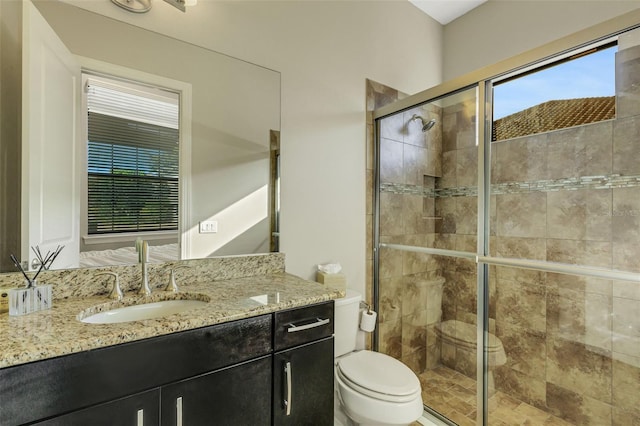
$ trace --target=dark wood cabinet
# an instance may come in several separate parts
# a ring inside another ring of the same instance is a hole
[[[97,426],[156,426],[160,424],[160,389],[152,390],[88,408],[75,411],[65,415],[55,417],[51,419],[35,423],[37,426],[84,426],[88,425]]]
[[[262,358],[166,386],[161,389],[162,394],[161,398],[162,426],[177,426],[181,425],[198,426],[207,426],[270,425],[271,385],[271,355]]]
[[[302,426],[307,425],[312,426],[333,425],[334,411],[333,353],[333,338],[329,337],[322,340],[279,352],[274,355],[274,405],[273,410],[274,424],[279,426],[290,425]]]
[[[5,426],[21,425],[52,418],[119,400],[136,394],[235,365],[272,354],[272,314],[254,317],[103,348],[16,366],[0,369],[0,425]],[[270,377],[265,381],[270,387]]]
[[[327,302],[300,309],[295,309],[276,313],[274,323],[274,347],[276,351],[274,355],[273,400],[273,424],[279,426],[291,425],[328,426],[333,425],[334,409],[334,383],[333,379],[334,351],[334,302]]]
[[[0,369],[0,426],[31,424],[51,426],[118,426],[279,425],[333,425],[333,301],[230,322],[6,368]],[[288,396],[289,410],[281,402]],[[283,370],[288,365],[288,382]]]
[[[116,400],[178,381],[193,377],[267,355],[272,354],[272,315],[264,315],[132,342],[16,366],[0,369],[0,426],[13,426],[50,418]]]

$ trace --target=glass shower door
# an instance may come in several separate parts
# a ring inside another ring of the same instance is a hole
[[[419,376],[423,389],[423,400],[426,407],[461,425],[476,424],[477,400],[477,269],[475,258],[478,242],[478,171],[477,88],[473,87],[380,119],[378,123],[378,233],[378,287],[379,313],[378,350],[404,362]]]
[[[398,102],[394,108],[381,108],[376,114],[377,147],[375,196],[374,277],[379,314],[377,349],[406,363],[421,379],[425,409],[444,420],[461,425],[539,424],[544,425],[640,425],[640,248],[640,43],[640,29],[583,44],[576,52],[568,45],[560,56],[552,59],[547,52],[536,70],[527,54],[521,68],[496,69],[474,81],[479,83],[456,92],[447,83]],[[570,82],[584,82],[577,95],[522,107],[508,114],[492,116],[499,108],[495,87],[541,70],[552,72],[557,64],[575,65],[596,58],[599,65],[577,66],[578,74],[561,80],[564,87]],[[604,79],[608,79],[612,92],[593,96],[591,82]]]
[[[640,235],[640,147],[637,136],[640,129],[640,105],[638,101],[640,45],[605,47],[593,53],[610,58],[606,65],[589,66],[572,80],[592,74],[617,80],[609,96],[594,98],[578,96],[534,106],[501,119],[491,145],[491,187],[490,208],[491,250],[489,313],[507,361],[490,366],[497,391],[489,400],[489,424],[514,423],[569,425],[630,425],[640,423],[640,319],[639,247]],[[544,72],[556,78],[565,78],[566,70],[547,68]],[[554,128],[553,123],[571,123],[570,127]],[[551,117],[546,110],[557,108]]]

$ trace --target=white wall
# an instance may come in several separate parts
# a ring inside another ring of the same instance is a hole
[[[443,76],[446,81],[508,58],[636,9],[640,8],[640,1],[598,0],[543,1],[537,0],[490,0],[482,5],[445,26],[443,38],[444,43]]]
[[[135,15],[119,9],[108,0],[69,0],[78,6],[174,36],[281,72],[282,102],[281,144],[282,150],[282,200],[281,251],[286,253],[288,271],[306,278],[313,278],[316,264],[331,261],[342,262],[350,287],[364,291],[365,264],[365,79],[369,78],[408,93],[420,91],[441,82],[442,26],[404,0],[363,2],[359,1],[244,1],[228,2],[203,0],[183,14],[162,1],[155,0],[151,11],[143,15]]]

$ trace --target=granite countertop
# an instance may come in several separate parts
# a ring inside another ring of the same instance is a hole
[[[0,315],[0,368],[6,367],[123,343],[259,315],[343,297],[345,293],[343,289],[305,280],[285,272],[201,283],[181,283],[179,293],[156,290],[147,298],[128,292],[120,302],[109,299],[105,296],[73,297],[54,301],[52,309],[21,316],[9,316],[7,312]],[[209,300],[205,306],[162,318],[113,324],[88,324],[80,321],[84,315],[116,307],[175,298]]]

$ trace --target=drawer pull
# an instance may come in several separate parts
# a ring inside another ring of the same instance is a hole
[[[285,374],[286,382],[286,393],[284,401],[284,404],[286,408],[286,416],[290,416],[291,412],[292,388],[292,384],[291,380],[292,378],[291,364],[290,362],[286,362],[284,370]]]
[[[289,324],[287,330],[289,333],[302,331],[317,327],[319,327],[330,323],[330,319],[329,318],[323,319],[317,318],[317,320],[318,321],[307,324],[299,326],[297,326],[294,324]]]
[[[144,426],[144,411],[143,409],[139,409],[137,412],[137,426]]]

